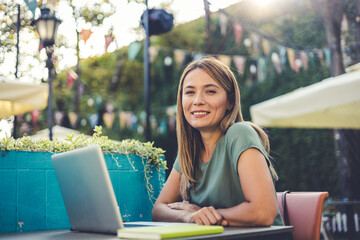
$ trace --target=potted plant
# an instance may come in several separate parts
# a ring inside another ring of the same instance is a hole
[[[82,135],[76,136],[69,134],[63,141],[55,138],[52,142],[48,139],[35,140],[28,137],[23,137],[18,139],[8,138],[0,139],[0,232],[28,231],[70,228],[70,226],[56,177],[51,161],[51,155],[95,144],[99,145],[103,152],[123,220],[128,221],[138,221],[151,220],[151,213],[152,207],[165,181],[166,162],[164,158],[164,150],[155,147],[149,142],[145,143],[135,140],[112,141],[105,136],[101,136],[102,126],[96,126],[92,137]]]

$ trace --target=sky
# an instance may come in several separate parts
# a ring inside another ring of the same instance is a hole
[[[132,2],[128,3],[128,0],[115,0],[116,6],[116,12],[110,19],[105,21],[102,28],[92,28],[93,34],[85,45],[83,41],[80,42],[80,56],[83,58],[102,55],[105,51],[105,42],[104,37],[107,33],[108,29],[112,26],[114,35],[116,40],[109,45],[108,52],[114,51],[118,48],[129,45],[131,42],[143,39],[144,35],[136,33],[133,28],[139,28],[141,16],[145,9],[145,5]],[[20,55],[24,50],[29,56],[22,59],[22,64],[18,67],[23,76],[22,81],[40,83],[42,78],[47,79],[48,72],[44,65],[47,57],[45,51],[38,51],[39,41],[31,32],[21,32]],[[198,18],[204,15],[204,5],[203,0],[174,0],[171,8],[174,13],[174,22],[178,24],[190,21]],[[63,35],[66,39],[69,45],[75,45],[76,41],[75,31],[68,31],[77,27],[71,16],[71,9],[66,5],[65,1],[60,0],[56,10],[56,16],[62,20],[58,30],[58,35]],[[56,47],[54,54],[59,56],[57,71],[61,71],[76,64],[75,48]],[[0,74],[14,80],[16,52],[6,54],[4,63],[0,64]],[[216,11],[220,8],[225,8],[242,0],[210,0],[210,11]],[[12,121],[4,120],[0,120],[0,139],[6,136],[10,136]],[[168,1],[160,0],[148,0],[149,9],[154,8],[160,8],[160,4]],[[79,28],[89,28],[90,26],[84,23],[79,26]],[[80,4],[84,2],[83,0],[73,0],[74,3],[79,2]],[[14,0],[19,3],[24,5],[24,0]],[[39,54],[39,60],[32,57]],[[37,8],[36,17],[40,14]],[[95,1],[97,0],[87,0],[87,2]]]

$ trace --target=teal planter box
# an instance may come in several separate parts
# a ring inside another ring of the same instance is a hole
[[[0,151],[0,232],[11,232],[45,230],[71,228],[56,177],[51,161],[51,155],[54,153],[44,152],[9,151],[5,153]],[[120,208],[121,214],[124,221],[150,221],[153,204],[161,190],[165,180],[165,171],[162,167],[159,172],[155,166],[144,167],[145,159],[135,155],[128,156],[116,154],[105,154],[105,159],[118,203]]]

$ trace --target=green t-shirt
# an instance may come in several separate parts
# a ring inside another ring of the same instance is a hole
[[[255,148],[262,152],[268,162],[268,157],[266,152],[261,143],[260,138],[255,130],[248,124],[239,122],[234,124],[227,130],[226,134],[219,139],[216,145],[209,162],[204,163],[200,160],[200,165],[201,173],[195,188],[190,191],[190,202],[202,207],[208,206],[212,206],[215,208],[229,208],[237,205],[245,201],[238,174],[237,167],[239,156],[246,150],[250,148]],[[278,211],[278,215],[273,225],[284,225]],[[180,172],[179,159],[177,158],[173,166],[176,171]]]

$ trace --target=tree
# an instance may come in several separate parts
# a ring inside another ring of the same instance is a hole
[[[337,129],[334,131],[340,176],[340,186],[342,197],[353,199],[360,199],[360,190],[357,185],[360,181],[360,177],[358,173],[360,172],[360,152],[359,148],[360,138],[360,130],[353,130]],[[345,72],[342,54],[341,43],[341,22],[343,17],[345,2],[342,0],[316,0],[315,3],[317,8],[323,17],[324,24],[326,31],[326,37],[328,46],[331,50],[331,73],[333,77],[344,73]],[[356,47],[360,49],[360,47],[356,41]],[[359,5],[359,1],[357,1],[357,6]],[[359,22],[356,19],[355,22]],[[358,12],[358,7],[356,9]]]

